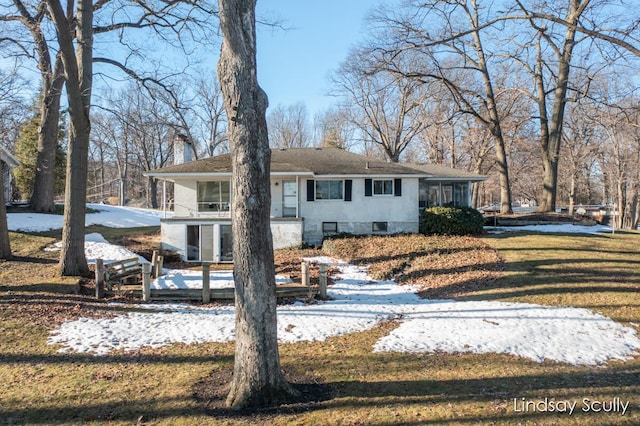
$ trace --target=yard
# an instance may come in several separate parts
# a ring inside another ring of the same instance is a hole
[[[58,352],[58,347],[47,344],[50,332],[65,321],[89,317],[110,317],[139,307],[93,300],[90,282],[82,283],[79,295],[75,281],[55,277],[56,253],[41,250],[55,240],[55,234],[11,234],[15,260],[0,264],[0,421],[4,424],[77,424],[89,422],[112,424],[406,424],[636,424],[640,423],[640,356],[628,361],[611,361],[601,366],[582,366],[550,361],[538,362],[506,354],[372,352],[372,346],[398,326],[398,321],[385,321],[371,330],[334,337],[322,341],[281,344],[282,365],[293,383],[309,397],[307,402],[258,413],[235,414],[222,409],[221,401],[233,364],[233,343],[175,344],[155,349],[112,352],[104,356]],[[353,263],[370,265],[369,273],[377,279],[395,278],[396,282],[421,284],[423,297],[436,299],[451,298],[464,301],[489,300],[581,307],[595,311],[638,330],[640,322],[640,247],[637,233],[597,235],[506,233],[475,238],[445,237],[402,237],[348,240],[332,244],[329,253],[287,250],[276,253],[281,270],[294,269],[302,256],[328,254]],[[96,227],[109,240],[123,242],[134,249],[138,240],[148,247],[156,237],[153,229],[112,230]]]

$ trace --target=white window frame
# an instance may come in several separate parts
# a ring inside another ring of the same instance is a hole
[[[231,183],[228,181],[198,181],[196,190],[197,204],[197,211],[200,213],[215,212],[213,213],[222,212],[226,213],[230,212],[231,196]],[[201,201],[201,185],[213,185],[213,184],[217,185],[217,198],[209,201]],[[224,195],[222,185],[225,184],[228,186],[228,192]],[[222,201],[226,198],[229,201]],[[203,207],[208,205],[208,208]]]

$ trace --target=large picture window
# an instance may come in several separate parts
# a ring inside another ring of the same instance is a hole
[[[343,191],[344,185],[342,180],[315,180],[315,200],[343,200],[344,198]]]
[[[230,181],[207,181],[205,182],[197,182],[198,211],[203,212],[226,212],[230,211]]]

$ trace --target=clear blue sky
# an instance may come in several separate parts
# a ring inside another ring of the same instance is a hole
[[[267,92],[271,108],[281,104],[286,106],[302,101],[307,107],[310,118],[334,103],[335,99],[325,95],[329,88],[329,75],[345,60],[349,49],[365,39],[363,23],[368,13],[379,1],[372,0],[257,0],[257,19],[279,18],[289,30],[274,30],[259,26],[257,38],[258,48],[258,74],[259,84]]]

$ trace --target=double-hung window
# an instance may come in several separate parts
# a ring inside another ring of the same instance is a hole
[[[373,195],[393,195],[394,186],[394,182],[391,178],[387,180],[373,180]]]
[[[197,182],[198,212],[226,212],[230,211],[230,181],[206,181],[204,182]]]
[[[378,196],[394,196],[398,197],[402,196],[402,178],[388,179],[368,179],[364,179],[364,193],[365,197]]]

